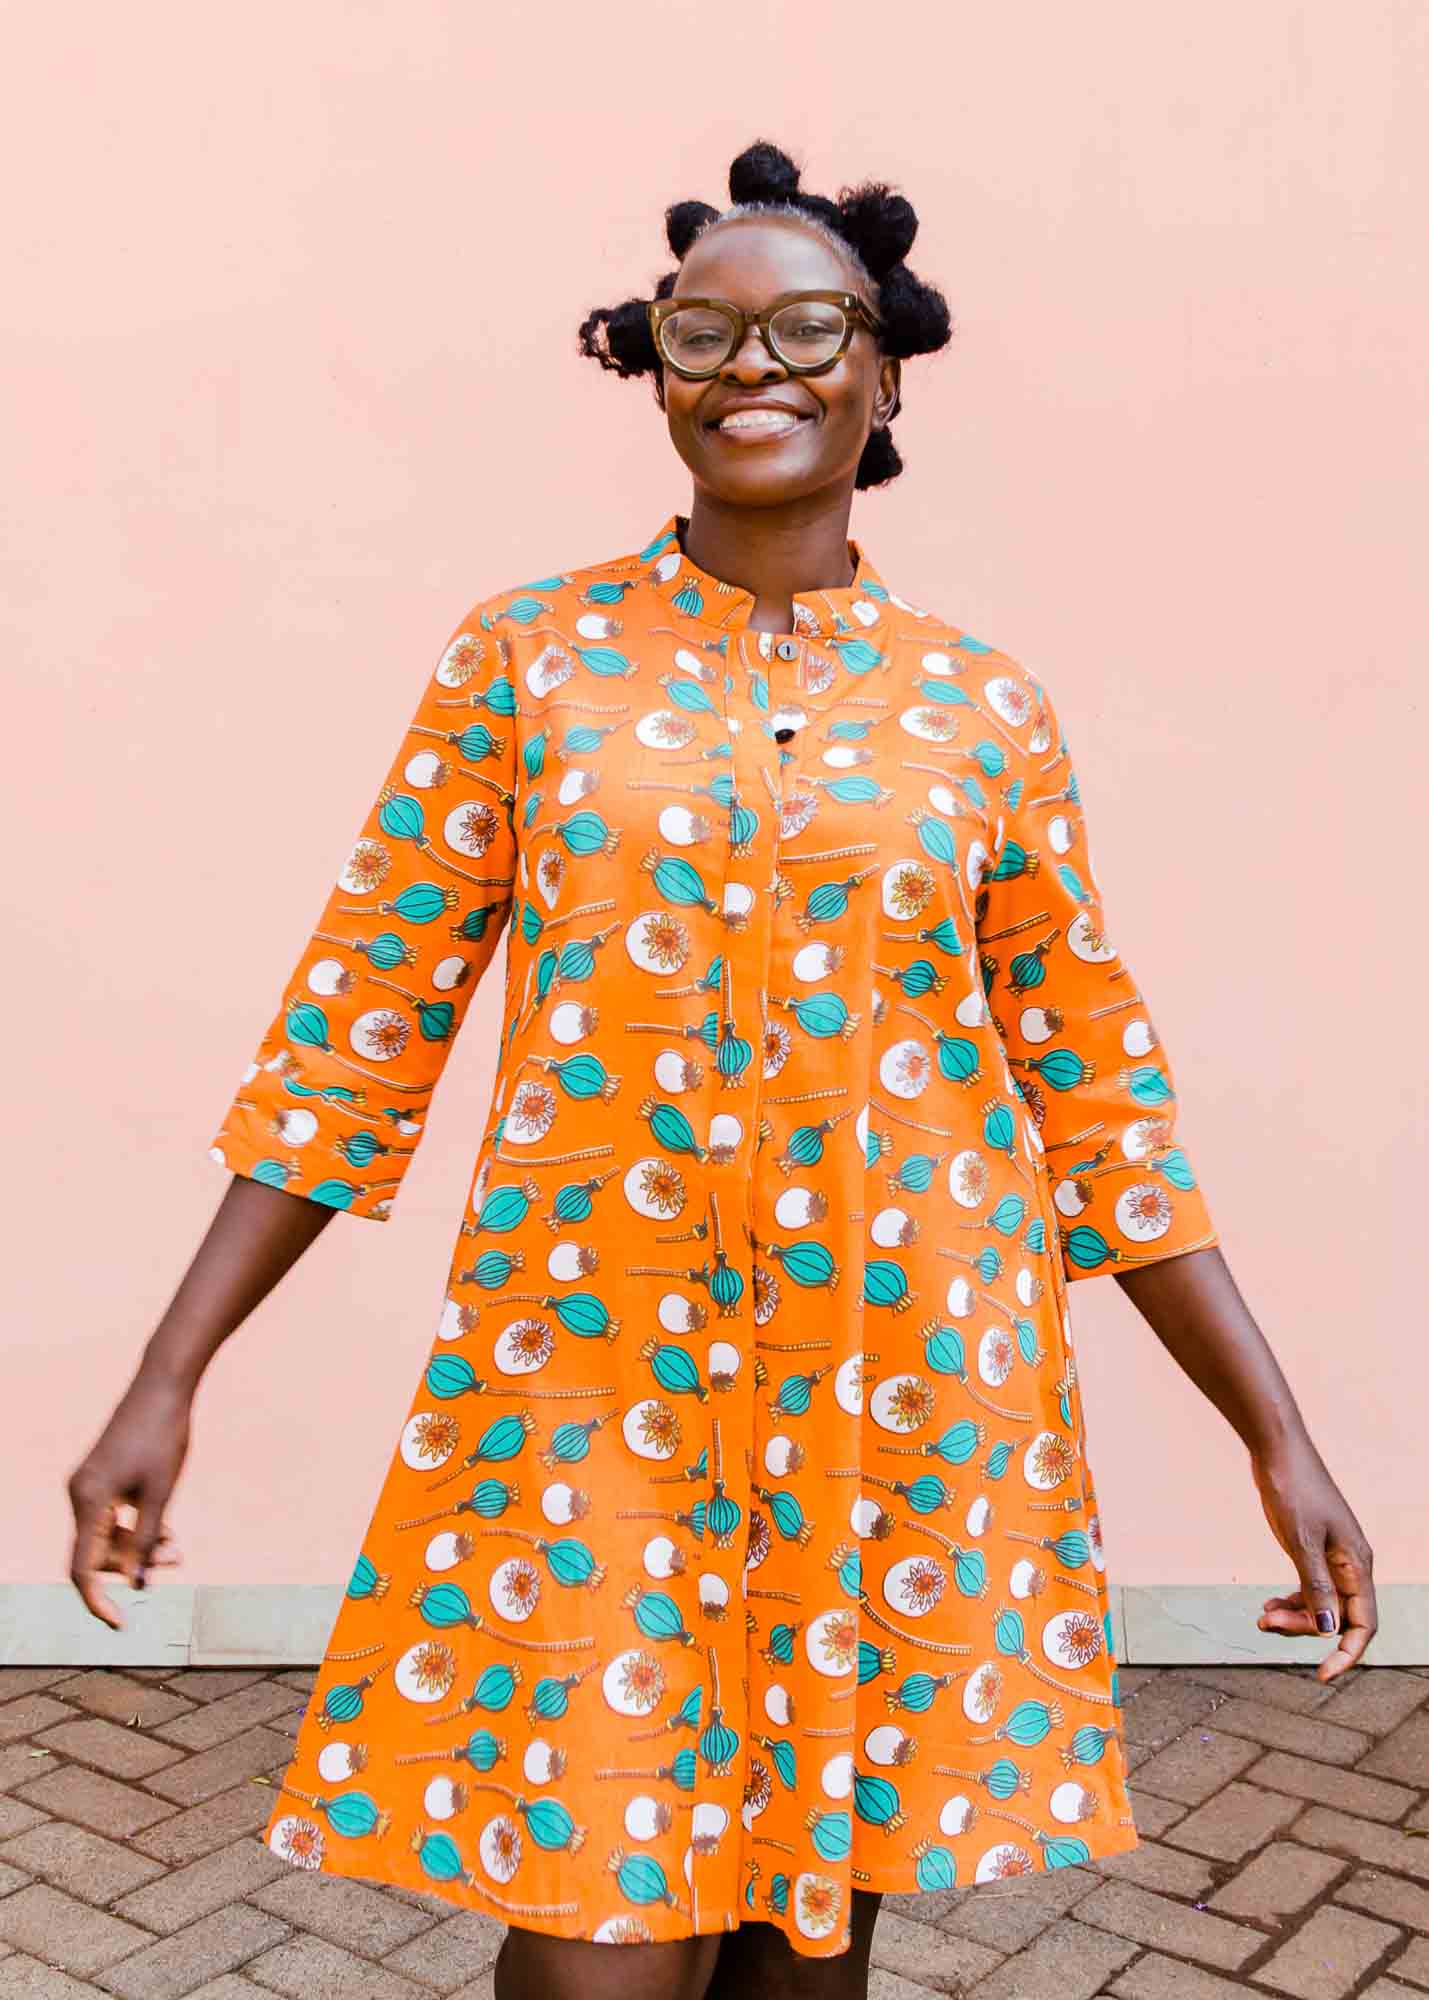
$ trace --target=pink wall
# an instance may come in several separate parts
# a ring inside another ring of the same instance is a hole
[[[721,202],[728,158],[763,133],[801,153],[817,189],[876,172],[902,182],[925,217],[913,263],[945,287],[961,330],[945,355],[906,366],[897,489],[856,500],[853,527],[895,586],[1028,662],[1056,691],[1078,760],[1108,906],[1179,1069],[1186,1132],[1238,1276],[1376,1550],[1380,1581],[1422,1579],[1425,904],[1422,859],[1426,286],[1422,239],[1429,17],[1408,3],[1034,10],[926,10],[882,36],[866,8],[835,0],[814,32],[790,9],[597,9],[502,12],[416,0],[258,6],[234,15],[168,5],[13,16],[0,165],[12,202],[1,330],[10,504],[1,553],[11,729],[7,773],[9,1430],[7,1579],[61,1579],[69,1556],[63,1478],[108,1412],[226,1184],[204,1151],[437,648],[472,600],[511,582],[632,548],[690,492],[647,389],[607,378],[573,351],[582,312],[648,286],[663,268],[662,207],[690,194]],[[211,1368],[173,1515],[189,1583],[343,1580],[430,1336],[491,1064],[495,971],[447,1070],[432,1129],[392,1226],[341,1218]],[[1108,1280],[1076,1287],[1076,1334],[1115,1581],[1290,1585],[1239,1446]]]

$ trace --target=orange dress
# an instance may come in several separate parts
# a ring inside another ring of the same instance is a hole
[[[1127,1791],[1107,1582],[1068,1316],[1067,1281],[1187,1252],[1218,1240],[1175,1127],[1173,1075],[1132,973],[1107,937],[1073,764],[1045,687],[1015,660],[888,588],[857,542],[850,586],[796,593],[791,634],[751,630],[752,595],[698,569],[672,514],[642,549],[483,598],[446,646],[212,1145],[224,1167],[366,1219],[387,1220],[480,973],[507,935],[501,1061],[446,1279],[446,1298],[264,1835],[294,1865],[426,1890],[532,1930],[611,1942],[667,1940],[769,1920],[811,1957],[847,1948],[852,1889],[931,1891],[1071,1865],[1138,1845]]]

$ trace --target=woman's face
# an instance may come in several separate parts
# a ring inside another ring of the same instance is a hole
[[[765,347],[757,328],[750,324],[741,343],[712,377],[688,381],[662,363],[660,388],[671,440],[697,484],[728,505],[768,506],[833,490],[852,492],[856,469],[871,428],[886,420],[898,394],[899,362],[880,354],[875,335],[860,323],[840,360],[822,374],[794,374]],[[673,296],[710,296],[756,312],[782,292],[804,289],[851,289],[875,306],[842,259],[813,232],[791,219],[742,216],[709,229],[691,248],[682,265]],[[743,443],[721,434],[712,422],[735,395],[751,394],[790,404],[803,418],[788,434]]]

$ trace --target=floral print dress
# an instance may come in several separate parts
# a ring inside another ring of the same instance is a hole
[[[523,583],[478,602],[443,651],[211,1146],[221,1166],[360,1218],[388,1220],[480,973],[507,937],[500,1062],[429,1346],[264,1835],[294,1865],[423,1889],[530,1930],[611,1942],[663,1941],[765,1920],[811,1957],[847,1949],[852,1890],[935,1891],[1072,1865],[1134,1847],[1106,1575],[1068,1312],[1068,1282],[1199,1249],[1218,1240],[1176,1127],[1174,1076],[1134,977],[1107,934],[1074,766],[1046,688],[1013,658],[890,589],[856,541],[851,585],[795,593],[790,634],[751,630],[752,593],[707,575],[683,553],[684,517],[672,514],[637,552]]]

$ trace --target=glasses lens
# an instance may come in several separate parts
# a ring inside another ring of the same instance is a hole
[[[675,365],[693,370],[716,369],[729,354],[733,343],[734,325],[725,314],[706,307],[683,307],[667,315],[661,326],[662,343],[667,358]]]
[[[837,351],[845,331],[845,314],[839,306],[829,301],[793,301],[775,314],[770,324],[771,337],[777,353],[786,361],[798,366],[812,366],[829,360]]]

